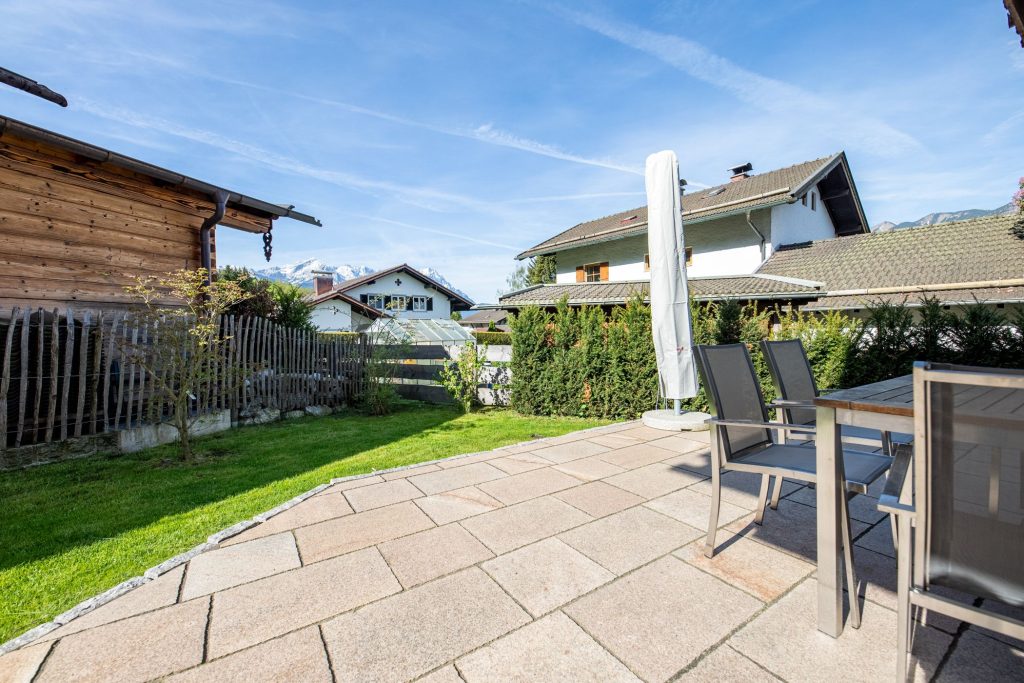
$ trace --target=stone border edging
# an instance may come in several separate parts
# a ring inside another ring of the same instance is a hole
[[[206,541],[157,565],[146,570],[142,575],[128,579],[97,595],[83,601],[45,623],[35,627],[0,645],[0,655],[22,648],[75,619],[88,613],[186,563],[200,554],[220,547],[220,543],[262,523],[336,484],[415,468],[433,464],[472,457],[487,453],[499,452],[522,447],[542,444],[562,437],[543,437],[536,439],[515,443],[490,450],[459,454],[452,456],[332,479],[326,483],[302,493],[269,510],[237,523],[209,536]],[[583,434],[608,430],[613,426],[618,431],[637,421],[628,421],[568,432],[572,434]]]

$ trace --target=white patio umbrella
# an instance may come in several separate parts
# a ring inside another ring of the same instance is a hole
[[[680,187],[677,155],[670,150],[649,155],[646,162],[646,186],[648,201],[648,248],[650,268],[650,295],[653,337],[656,352],[661,398],[674,400],[674,410],[650,411],[644,415],[645,422],[651,426],[674,430],[700,428],[707,416],[702,413],[681,414],[680,400],[696,396],[698,388],[692,348],[693,344],[685,263],[684,234],[682,221]]]

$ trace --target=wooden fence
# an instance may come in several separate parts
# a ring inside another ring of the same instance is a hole
[[[154,392],[150,377],[121,352],[127,344],[152,344],[151,331],[126,311],[17,309],[0,313],[0,435],[0,450],[49,443],[166,421],[171,406]],[[231,409],[233,419],[244,419],[266,410],[301,410],[309,406],[338,406],[359,394],[369,350],[365,337],[338,338],[282,327],[262,318],[226,316],[220,322],[221,334],[229,337],[219,360],[214,362],[213,373],[224,380],[231,374],[226,369],[239,366],[254,369],[241,381],[214,381],[193,400],[192,411],[202,414]]]

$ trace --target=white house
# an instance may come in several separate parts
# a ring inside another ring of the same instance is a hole
[[[814,291],[814,283],[784,276],[757,273],[764,263],[784,245],[868,233],[869,229],[844,152],[756,175],[749,163],[734,168],[728,183],[682,196],[687,272],[696,298],[787,298],[795,290]],[[496,306],[507,309],[527,304],[547,304],[568,295],[570,303],[608,305],[620,303],[633,293],[645,291],[650,278],[647,245],[647,206],[578,224],[518,255],[518,260],[543,255],[555,257],[557,273],[554,284],[540,285],[504,295]]]
[[[474,304],[471,300],[405,263],[392,267],[334,285],[332,274],[327,273],[315,276],[314,293],[311,298],[314,309],[313,322],[320,329],[326,331],[358,331],[382,315],[406,319],[449,319],[453,311],[467,310]]]
[[[1024,301],[1024,243],[1009,230],[1016,216],[992,216],[880,233],[870,233],[844,152],[754,176],[749,163],[732,169],[729,183],[682,196],[686,257],[691,296],[698,300],[733,299],[765,305],[790,305],[810,311],[844,310],[856,316],[881,301],[919,306],[923,297],[934,297],[947,307],[978,301],[997,308],[1019,307]],[[574,226],[519,255],[520,259],[543,255],[554,256],[557,266],[556,281],[505,294],[493,308],[513,311],[527,305],[552,307],[565,298],[570,305],[617,306],[638,295],[647,298],[650,276],[647,265],[646,206]]]

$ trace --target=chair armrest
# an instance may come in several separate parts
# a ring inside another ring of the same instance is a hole
[[[815,433],[815,429],[806,425],[801,425],[784,423],[766,422],[762,422],[750,420],[725,420],[713,417],[704,421],[709,425],[721,427],[744,427],[752,429],[786,429],[794,432]]]
[[[907,477],[911,470],[913,447],[907,444],[900,444],[896,448],[883,492],[879,497],[878,510],[892,514],[912,514],[917,511],[912,504],[901,503],[900,499]]]
[[[772,408],[780,407],[785,408],[789,407],[806,408],[814,408],[816,404],[812,401],[801,401],[793,400],[775,399],[765,407]]]

